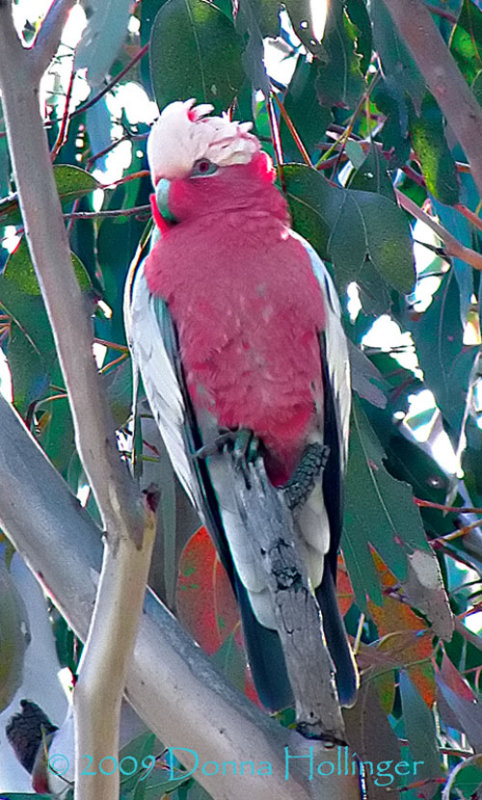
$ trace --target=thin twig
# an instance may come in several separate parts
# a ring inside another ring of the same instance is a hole
[[[479,519],[469,524],[448,534],[441,535],[430,540],[430,542],[435,548],[439,543],[449,542],[464,536],[482,525],[482,520]]]
[[[149,48],[149,44],[145,44],[140,50],[123,69],[106,84],[95,96],[72,112],[70,116],[71,119],[76,116],[86,111],[94,105],[118,83],[130,70],[147,52]]]
[[[463,506],[462,507],[450,506],[429,501],[415,497],[414,500],[415,504],[420,507],[427,508],[460,514],[464,513],[469,513],[482,514],[482,508]]]
[[[49,65],[58,48],[62,31],[64,27],[71,9],[77,0],[53,0],[46,15],[32,46],[29,61],[30,67],[34,81],[40,80],[43,74]]]
[[[471,222],[471,224],[479,230],[482,231],[482,219],[464,205],[459,203],[453,207],[458,211]]]
[[[457,17],[449,11],[434,5],[428,3],[424,3],[425,7],[433,14],[441,17],[453,23],[457,23]]]
[[[65,100],[65,105],[59,134],[51,152],[51,158],[54,162],[67,138],[69,119],[69,110],[74,82],[75,74],[75,61],[73,57],[72,61],[70,77]]]
[[[450,233],[430,216],[417,206],[415,202],[399,190],[395,188],[395,193],[401,207],[410,213],[410,214],[423,222],[434,231],[439,238],[444,242],[447,255],[463,260],[475,269],[482,270],[482,255],[471,249],[463,245]]]
[[[143,205],[141,206],[137,206],[125,209],[111,209],[89,212],[68,212],[63,214],[64,219],[89,219],[110,217],[114,217],[130,216],[138,214],[145,214],[150,212],[150,205]]]
[[[463,623],[462,621],[455,617],[455,630],[478,649],[482,651],[482,638],[468,629]]]
[[[292,121],[283,104],[276,93],[272,92],[272,96],[277,106],[299,151],[303,159],[308,166],[311,166],[311,161],[308,152],[305,147]]]

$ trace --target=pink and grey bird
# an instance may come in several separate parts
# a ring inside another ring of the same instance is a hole
[[[138,270],[128,295],[127,327],[133,357],[177,475],[210,532],[231,581],[240,607],[248,655],[260,699],[273,710],[290,704],[292,695],[264,571],[226,483],[225,459],[232,457],[232,449],[262,454],[269,479],[275,487],[295,486],[310,452],[323,453],[326,465],[301,498],[294,498],[290,506],[311,585],[319,603],[327,644],[336,669],[336,682],[341,703],[353,702],[358,678],[337,603],[335,591],[337,555],[342,526],[343,482],[347,451],[350,405],[349,363],[337,294],[326,268],[311,246],[291,229],[286,200],[273,184],[275,173],[270,159],[250,130],[252,125],[210,115],[213,107],[190,100],[167,105],[153,128],[148,141],[148,155],[155,192],[152,203],[157,232],[149,254]]]

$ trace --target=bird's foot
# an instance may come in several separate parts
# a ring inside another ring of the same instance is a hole
[[[302,507],[311,493],[314,487],[316,482],[320,477],[327,463],[330,452],[330,448],[326,445],[322,445],[318,443],[311,443],[305,448],[298,464],[291,478],[282,488],[287,505],[292,510]]]
[[[236,429],[221,429],[218,436],[211,442],[198,449],[194,454],[195,458],[206,458],[224,452],[230,453],[234,463],[235,469],[243,473],[247,487],[249,488],[249,471],[248,466],[256,461],[261,453],[261,442],[249,429],[243,428]]]

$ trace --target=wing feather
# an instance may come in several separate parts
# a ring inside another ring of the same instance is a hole
[[[228,545],[217,497],[205,461],[191,458],[192,453],[202,445],[201,435],[191,407],[180,364],[176,332],[166,304],[161,300],[150,295],[141,264],[128,280],[125,303],[125,326],[134,364],[134,371],[140,371],[148,400],[154,413],[173,465],[186,491],[208,528],[231,582],[239,603],[248,655],[258,693],[262,701],[268,708],[275,710],[288,706],[292,701],[292,693],[278,634],[260,624],[253,611],[253,600],[236,572]],[[264,593],[259,591],[258,596],[262,601]]]

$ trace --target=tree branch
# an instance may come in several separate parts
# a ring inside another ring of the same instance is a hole
[[[127,680],[127,696],[141,717],[166,746],[189,748],[199,755],[199,762],[251,761],[256,765],[265,762],[271,765],[272,775],[244,774],[243,779],[231,774],[205,775],[199,771],[194,775],[215,800],[275,800],[308,800],[315,797],[337,800],[361,800],[357,777],[349,775],[318,776],[316,766],[320,761],[337,760],[337,749],[324,749],[318,741],[305,739],[297,733],[281,727],[250,702],[222,678],[208,659],[183,631],[175,619],[150,592],[145,599],[144,611]],[[0,524],[75,631],[84,640],[93,608],[102,550],[101,533],[75,498],[10,405],[0,395]],[[285,779],[285,747],[289,747],[289,755],[314,755],[314,780],[309,780],[310,758],[289,762],[289,777]]]
[[[482,110],[459,70],[428,10],[420,0],[383,0],[404,42],[408,46],[419,69],[464,151],[471,166],[471,173],[481,196],[482,189]]]
[[[470,248],[463,245],[455,237],[428,214],[421,209],[417,204],[401,191],[395,188],[396,197],[400,206],[413,216],[426,224],[441,240],[444,243],[447,256],[461,259],[474,268],[478,270],[482,270],[482,254],[478,253]]]
[[[335,670],[326,642],[320,609],[312,591],[291,516],[283,496],[269,483],[262,459],[248,466],[249,488],[244,474],[231,461],[223,461],[224,480],[230,480],[233,486],[233,496],[237,498],[238,508],[253,548],[253,555],[259,559],[263,567],[277,627],[296,704],[296,723],[307,735],[344,740],[345,732],[335,681]]]
[[[145,517],[137,489],[117,451],[115,427],[105,397],[102,393],[93,354],[92,330],[71,261],[70,251],[38,100],[41,72],[70,4],[60,1],[52,6],[36,64],[34,52],[22,48],[15,31],[9,5],[0,5],[0,84],[10,152],[27,239],[51,325],[72,411],[78,451],[96,499],[106,531],[106,543],[97,601],[99,613],[95,613],[74,696],[76,720],[76,785],[82,800],[94,800],[100,796],[107,800],[116,800],[119,793],[119,777],[117,773],[107,783],[100,771],[94,776],[83,774],[81,757],[85,752],[99,760],[107,753],[117,753],[121,701],[143,599],[152,543],[151,526]],[[106,631],[110,631],[118,637],[114,640]]]
[[[49,65],[59,46],[62,31],[67,20],[68,15],[76,0],[53,0],[49,8],[39,31],[34,41],[29,58],[29,64],[32,71],[32,76],[34,80],[39,80]]]

